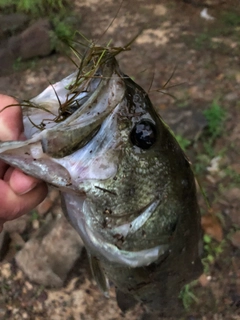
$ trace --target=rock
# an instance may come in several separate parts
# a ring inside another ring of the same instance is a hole
[[[37,56],[46,56],[50,54],[52,50],[52,47],[50,35],[51,27],[50,23],[48,19],[42,19],[40,20],[39,20],[27,29],[20,35],[21,39],[22,46],[21,47],[20,56],[24,59],[28,59]]]
[[[16,256],[16,261],[18,265],[29,278],[30,280],[42,285],[49,287],[59,287],[63,285],[64,280],[76,261],[80,256],[83,246],[82,240],[75,230],[70,225],[64,217],[61,218],[53,221],[53,222],[43,226],[40,230],[36,237],[29,240],[24,247]]]
[[[12,67],[14,63],[15,59],[15,56],[8,50],[7,46],[4,46],[1,42],[0,57],[0,76],[6,75]]]
[[[50,54],[52,50],[50,35],[51,27],[50,23],[48,19],[40,19],[21,33],[20,35],[14,36],[9,39],[8,45],[9,51],[11,51],[17,58],[20,57],[24,60],[35,57],[40,56],[46,56]]]
[[[21,234],[26,230],[28,217],[26,216],[28,215],[24,215],[14,220],[5,222],[4,225],[4,230],[10,233],[14,233],[16,232]]]
[[[25,242],[19,233],[15,232],[14,232],[10,234],[11,242],[10,242],[8,250],[4,258],[4,261],[9,262],[11,262],[15,256],[19,249],[21,249],[25,244]]]
[[[50,54],[52,50],[51,35],[50,36],[51,27],[50,23],[48,19],[40,19],[21,33],[13,36],[6,40],[5,39],[1,42],[0,57],[0,76],[7,74],[11,70],[16,59],[26,60],[31,58],[38,57],[46,56]]]
[[[21,217],[12,221],[5,222],[4,225],[2,233],[0,233],[0,261],[4,259],[4,261],[11,261],[14,257],[18,249],[23,247],[25,243],[21,235],[26,229],[27,225],[27,221],[28,219],[27,215],[25,215]]]

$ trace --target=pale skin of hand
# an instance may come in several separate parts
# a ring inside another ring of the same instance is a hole
[[[2,230],[4,222],[15,219],[30,211],[43,201],[47,194],[47,188],[46,184],[32,177],[28,176],[19,170],[6,164],[0,160],[0,233]],[[14,98],[0,94],[0,111],[4,110],[0,114],[0,141],[19,140],[24,140],[23,130],[23,126],[21,108],[18,106],[10,107],[3,110],[7,105],[16,104],[18,103]]]

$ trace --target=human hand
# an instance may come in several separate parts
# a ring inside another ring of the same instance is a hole
[[[0,162],[0,231],[1,233],[4,222],[15,219],[31,210],[39,204],[47,195],[47,188],[46,184],[36,179],[25,174],[18,169],[12,167],[1,161]],[[4,141],[15,140],[24,140],[23,127],[21,108],[17,106],[7,108],[0,113],[0,140]],[[0,111],[5,107],[12,104],[18,104],[14,98],[0,94]]]

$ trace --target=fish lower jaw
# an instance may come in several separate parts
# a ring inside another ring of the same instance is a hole
[[[86,246],[89,251],[94,253],[98,257],[103,257],[109,262],[115,264],[133,268],[147,266],[154,262],[158,260],[160,256],[164,254],[169,250],[169,244],[160,245],[147,249],[136,251],[132,251],[120,250],[116,245],[109,242],[105,241],[99,233],[95,233],[90,229],[87,226],[85,230],[86,231],[85,236],[83,240],[87,240]]]
[[[82,222],[78,224],[79,228],[78,230],[89,251],[94,253],[97,257],[101,258],[104,257],[108,261],[115,264],[122,265],[128,267],[138,267],[147,266],[156,261],[171,248],[169,244],[163,244],[153,247],[137,251],[134,250],[130,251],[120,249],[113,243],[107,239],[92,225],[91,220],[87,218],[83,220],[87,222],[84,225]],[[130,234],[134,233],[141,228],[157,207],[160,202],[160,198],[151,202],[142,212],[139,216],[129,223],[118,227],[114,228],[110,231],[114,239],[114,234],[119,233],[125,237]],[[91,210],[88,206],[86,201],[83,211],[85,215],[89,217],[91,214]]]
[[[95,208],[91,206],[91,202],[88,201],[85,196],[81,197],[80,195],[75,194],[63,193],[63,202],[69,218],[73,226],[81,237],[87,249],[91,255],[101,260],[104,259],[108,263],[109,263],[132,268],[147,266],[154,262],[156,262],[159,258],[170,250],[170,246],[168,243],[137,251],[120,250],[116,245],[109,240],[109,237],[105,237],[99,230],[95,223],[94,216]],[[157,200],[150,203],[142,212],[137,219],[133,220],[133,229],[136,231],[144,222],[151,212],[156,207],[160,200]],[[114,230],[108,231],[113,235]]]

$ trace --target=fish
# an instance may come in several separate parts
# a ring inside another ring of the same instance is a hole
[[[189,161],[170,130],[152,104],[147,93],[127,75],[121,71],[116,58],[118,51],[114,48],[97,46],[92,48],[85,54],[74,73],[47,88],[37,96],[29,101],[22,101],[23,118],[26,141],[0,141],[0,159],[34,177],[39,178],[60,191],[63,210],[68,220],[81,236],[87,251],[93,276],[104,295],[108,297],[111,283],[116,287],[116,297],[120,308],[124,311],[139,302],[150,312],[171,315],[179,304],[179,294],[184,285],[197,278],[202,273],[201,254],[201,238],[200,213],[197,199],[194,175]]]

